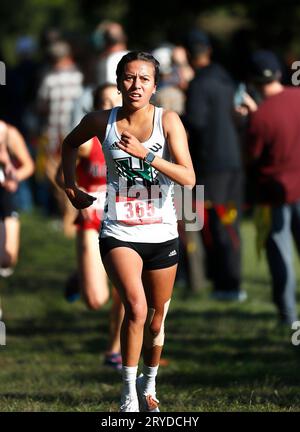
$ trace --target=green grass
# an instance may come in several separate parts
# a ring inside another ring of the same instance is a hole
[[[119,375],[103,366],[103,355],[107,342],[109,304],[101,311],[92,313],[80,302],[69,304],[64,300],[62,295],[65,278],[74,266],[74,246],[72,241],[63,238],[60,232],[56,231],[50,221],[35,214],[22,216],[22,244],[20,260],[14,275],[7,280],[1,279],[1,296],[7,333],[6,346],[0,346],[0,411],[117,411],[121,384]],[[182,288],[176,287],[166,325],[166,341],[164,356],[170,360],[170,366],[159,369],[158,394],[163,411],[300,411],[299,374],[300,347],[291,345],[289,331],[278,328],[276,312],[271,300],[269,278],[264,258],[257,260],[254,249],[254,231],[251,223],[246,221],[242,228],[244,254],[243,259],[244,288],[250,297],[244,304],[225,304],[209,300],[210,287],[205,287],[194,297],[186,296]]]

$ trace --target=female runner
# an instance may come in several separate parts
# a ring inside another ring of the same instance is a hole
[[[108,187],[105,214],[100,235],[100,249],[103,262],[109,276],[119,293],[125,308],[125,314],[121,331],[122,374],[123,382],[120,412],[159,411],[155,385],[155,379],[164,342],[164,324],[172,293],[178,261],[178,240],[177,223],[173,200],[173,187],[175,182],[183,186],[194,187],[195,176],[189,152],[186,134],[178,115],[154,106],[149,101],[155,92],[159,73],[159,64],[151,54],[136,51],[126,54],[120,61],[117,68],[117,85],[123,100],[122,106],[108,111],[89,113],[63,142],[62,158],[66,193],[74,207],[82,209],[91,205],[95,198],[77,188],[75,181],[75,166],[78,147],[96,135],[102,144],[108,170],[107,177]],[[142,375],[136,380],[138,364],[142,348],[144,364]]]

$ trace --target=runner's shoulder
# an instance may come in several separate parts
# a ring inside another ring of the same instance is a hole
[[[107,124],[111,110],[99,110],[97,111],[93,111],[85,115],[81,121],[84,125],[86,127],[90,130],[95,131],[95,136],[103,135],[105,132]]]
[[[179,115],[174,111],[168,110],[163,110],[162,121],[164,130],[167,131],[175,125],[181,122]]]
[[[85,116],[83,119],[84,122],[91,125],[97,125],[98,127],[102,125],[104,125],[106,126],[111,110],[99,110],[97,111],[93,111],[85,115]]]
[[[174,111],[170,110],[165,110],[164,108],[162,118],[164,123],[174,122],[175,121],[179,121],[180,119],[179,115]]]

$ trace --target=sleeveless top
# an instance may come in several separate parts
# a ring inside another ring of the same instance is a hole
[[[101,145],[97,137],[92,138],[92,145],[89,157],[82,157],[79,162],[76,168],[76,176],[78,185],[84,188],[87,192],[97,189],[98,186],[104,186],[106,183],[106,167],[104,155],[102,150]]]
[[[103,224],[101,230],[100,237],[114,237],[122,241],[153,243],[161,243],[178,237],[176,213],[174,203],[174,185],[173,181],[142,160],[132,156],[120,149],[117,144],[121,139],[116,123],[117,114],[119,106],[111,110],[102,147],[107,166],[107,193]],[[155,107],[154,111],[153,128],[151,136],[146,142],[142,143],[143,146],[156,155],[171,162],[168,144],[163,134],[162,119],[163,108]]]

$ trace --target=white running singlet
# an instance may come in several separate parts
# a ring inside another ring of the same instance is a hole
[[[133,157],[119,148],[117,144],[121,139],[116,123],[117,114],[119,106],[111,110],[102,147],[107,166],[107,195],[101,232],[99,237],[114,237],[122,241],[153,243],[161,243],[178,237],[176,212],[174,204],[174,182],[167,177],[139,158]],[[150,138],[142,144],[154,154],[166,160],[171,161],[168,145],[163,133],[162,120],[163,108],[155,107],[152,133]]]

